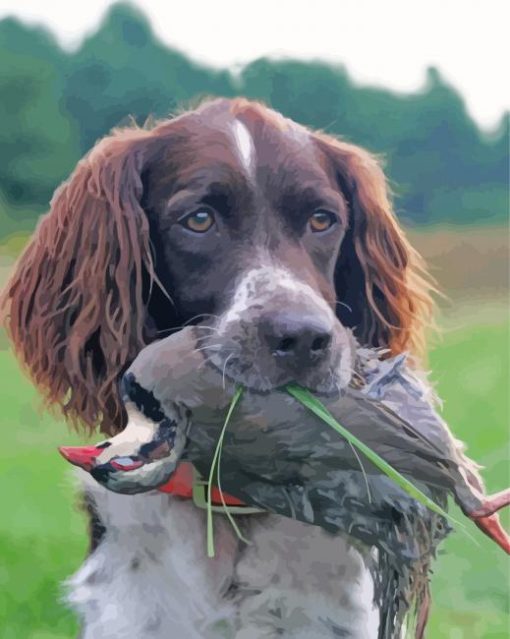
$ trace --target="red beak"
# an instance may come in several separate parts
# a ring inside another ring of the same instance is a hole
[[[474,518],[475,524],[490,538],[494,541],[508,554],[510,554],[510,537],[501,524],[498,514],[495,513],[489,516]]]
[[[83,446],[81,447],[59,447],[58,450],[64,458],[72,464],[80,467],[88,471],[90,471],[94,465],[96,457],[104,450],[95,446]]]
[[[498,515],[497,511],[510,504],[510,489],[506,489],[501,492],[483,497],[480,508],[467,514],[484,533],[495,542],[508,554],[510,554],[510,536],[503,528]]]
[[[492,515],[504,507],[510,505],[510,488],[509,488],[492,495],[489,495],[482,499],[482,504],[479,509],[468,514],[472,518],[480,518]]]

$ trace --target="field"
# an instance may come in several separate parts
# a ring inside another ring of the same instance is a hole
[[[0,639],[70,639],[76,636],[77,625],[71,614],[58,603],[61,581],[75,570],[87,550],[82,518],[77,509],[67,466],[55,452],[58,445],[85,440],[68,433],[62,423],[39,411],[35,391],[19,370],[4,337],[0,335],[0,378],[2,382],[2,408],[0,418],[3,441],[0,452],[2,516],[0,522]],[[484,474],[489,491],[496,491],[508,484],[509,366],[509,331],[507,303],[503,293],[507,281],[498,281],[498,291],[486,288],[490,295],[470,296],[471,302],[451,302],[441,319],[444,334],[431,351],[430,364],[439,394],[444,400],[444,414],[459,438],[467,442],[470,454],[486,467]],[[473,525],[467,524],[476,543],[460,533],[454,533],[445,544],[433,578],[433,606],[428,635],[429,639],[502,639],[508,636],[509,561],[496,546],[486,541]]]

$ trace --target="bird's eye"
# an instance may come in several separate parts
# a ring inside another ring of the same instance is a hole
[[[187,215],[179,221],[186,228],[196,233],[205,233],[214,225],[215,221],[213,214],[206,209],[200,209]]]
[[[311,231],[315,233],[320,233],[325,231],[332,227],[337,221],[337,217],[332,213],[328,211],[324,210],[316,210],[310,217],[308,223]]]

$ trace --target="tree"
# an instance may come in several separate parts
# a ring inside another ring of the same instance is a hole
[[[62,106],[60,98],[62,93],[62,54],[56,45],[44,31],[35,29],[29,30],[14,20],[8,19],[0,22],[0,158],[0,191],[10,213],[20,224],[26,219],[26,208],[43,207],[47,204],[56,185],[64,178],[79,155],[76,132]]]

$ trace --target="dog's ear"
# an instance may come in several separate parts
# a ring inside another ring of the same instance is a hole
[[[80,423],[91,430],[100,425],[102,431],[111,434],[124,425],[125,417],[117,387],[118,377],[134,358],[145,343],[144,325],[146,318],[145,282],[152,272],[148,223],[140,205],[143,190],[141,175],[147,155],[150,132],[135,129],[118,132],[103,140],[80,162],[69,180],[56,191],[48,214],[43,218],[30,243],[20,258],[2,297],[5,324],[17,354],[50,405],[60,406],[71,422]]]
[[[362,148],[342,142],[330,136],[319,134],[317,139],[331,166],[339,188],[347,201],[349,210],[349,226],[341,247],[335,270],[335,284],[338,302],[338,315],[344,325],[353,327],[358,338],[365,345],[389,348],[393,355],[406,350],[416,355],[422,355],[425,345],[424,330],[431,321],[434,304],[429,293],[436,289],[424,266],[423,260],[410,244],[393,214],[389,191],[383,170],[375,157]]]

